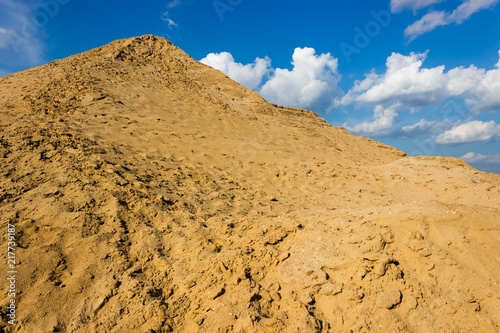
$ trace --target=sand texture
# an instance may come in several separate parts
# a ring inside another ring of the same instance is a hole
[[[409,157],[401,151],[332,126],[312,112],[273,105],[216,70],[199,63],[163,38],[145,36],[123,40],[36,68],[0,78],[0,213],[2,258],[7,250],[7,224],[16,224],[17,292],[16,326],[7,324],[7,259],[1,263],[0,332],[423,332],[500,332],[500,175],[478,171],[460,160],[451,158]]]

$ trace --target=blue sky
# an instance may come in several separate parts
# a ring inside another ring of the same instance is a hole
[[[223,71],[238,82],[262,94],[268,101],[289,106],[311,109],[334,125],[343,126],[355,134],[366,136],[396,147],[412,155],[436,155],[460,157],[481,170],[500,172],[500,17],[499,0],[382,0],[324,1],[198,0],[101,1],[87,0],[0,0],[0,75],[5,75],[106,44],[117,39],[147,34],[166,37],[193,57]]]

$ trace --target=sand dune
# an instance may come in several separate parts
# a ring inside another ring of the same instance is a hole
[[[460,160],[449,158],[409,157],[402,152],[369,139],[353,136],[342,128],[333,127],[312,112],[273,105],[217,71],[194,60],[166,40],[151,35],[123,40],[36,68],[0,78],[0,219],[4,234],[0,246],[6,252],[8,223],[16,226],[16,326],[8,324],[8,271],[6,259],[0,273],[2,284],[0,331],[11,332],[478,332],[500,331],[500,175],[479,172]]]

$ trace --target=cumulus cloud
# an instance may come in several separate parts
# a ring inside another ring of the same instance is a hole
[[[434,121],[428,121],[424,119],[421,119],[420,121],[412,125],[402,127],[402,130],[404,134],[409,136],[413,136],[430,131],[434,126],[435,128],[436,122]]]
[[[261,83],[264,77],[269,73],[271,61],[268,57],[264,58],[256,58],[253,63],[244,65],[236,62],[231,54],[227,52],[220,53],[211,53],[199,61],[218,70],[219,70],[227,75],[231,78],[249,89],[256,89]]]
[[[283,69],[276,69],[270,78],[263,86],[260,92],[262,96],[271,102],[287,106],[330,111],[333,109],[335,100],[342,92],[338,86],[341,76],[338,71],[338,59],[333,57],[330,53],[317,55],[313,48],[296,48],[293,55],[293,70]]]
[[[409,57],[394,53],[386,60],[387,72],[383,75],[377,75],[370,73],[364,82],[355,82],[355,89],[351,92],[359,94],[356,98],[356,101],[364,103],[383,103],[396,100],[405,106],[416,107],[430,105],[441,99],[445,96],[445,90],[443,74],[444,66],[428,69],[421,69],[422,64],[428,53],[420,54],[412,53]],[[364,87],[363,91],[360,87]]]
[[[415,11],[422,8],[425,8],[431,5],[443,2],[445,0],[391,0],[391,11],[394,12],[400,12],[405,9],[409,9]]]
[[[486,163],[493,164],[500,163],[500,154],[490,155],[485,155],[472,152],[469,152],[460,158],[469,163]]]
[[[356,125],[352,127],[345,124],[343,125],[347,130],[359,135],[378,137],[390,135],[394,130],[396,120],[399,115],[397,110],[400,108],[400,104],[395,104],[385,109],[382,105],[377,105],[374,110],[374,122],[364,122]]]
[[[438,142],[443,144],[464,142],[489,140],[493,137],[479,133],[471,134],[472,127],[479,123],[471,123],[457,129],[452,128],[452,121],[458,119],[448,119],[448,117],[458,115],[456,111],[447,114],[446,107],[442,108],[443,120],[433,123],[423,120],[416,124],[397,129],[395,123],[400,112],[408,109],[417,112],[423,107],[434,107],[443,106],[443,102],[455,101],[464,106],[470,114],[475,114],[500,111],[500,61],[489,71],[472,66],[468,67],[457,67],[445,72],[445,66],[439,66],[431,68],[424,68],[423,64],[427,56],[427,53],[412,53],[407,56],[396,53],[387,58],[386,71],[380,75],[372,71],[367,74],[364,80],[356,81],[353,87],[341,98],[336,101],[339,107],[353,105],[374,108],[374,122],[361,124],[347,128],[356,133],[378,136],[383,135],[400,134],[404,136],[413,136],[428,132],[440,132],[449,130],[440,136]],[[466,119],[465,115],[457,120]]]
[[[477,114],[483,111],[500,111],[500,61],[496,64],[497,68],[488,71],[472,66],[467,68],[461,67],[454,68],[445,73],[445,66],[440,66],[432,68],[423,68],[423,63],[427,57],[427,53],[411,53],[408,57],[394,52],[387,60],[385,73],[379,75],[373,72],[368,73],[364,80],[356,82],[354,86],[337,104],[345,106],[354,103],[375,104],[400,103],[403,108],[416,108],[428,106],[435,106],[446,99],[454,97],[463,98],[473,113]]]
[[[500,125],[496,125],[495,121],[484,122],[476,120],[461,124],[445,132],[437,137],[436,143],[445,145],[450,144],[466,143],[470,142],[487,141],[500,138]]]
[[[500,0],[466,0],[452,12],[436,11],[432,11],[425,15],[419,20],[407,27],[405,31],[405,36],[411,40],[412,40],[425,33],[433,30],[438,27],[455,23],[456,24],[460,24],[467,20],[475,13],[494,7]],[[393,0],[392,2],[407,2],[412,3],[417,1],[404,0],[402,1],[397,0]],[[428,2],[427,0],[422,2],[424,3]]]
[[[212,52],[200,61],[219,70],[249,89],[256,89],[260,87],[259,92],[267,101],[285,106],[306,108],[318,111],[328,111],[333,110],[335,99],[343,93],[338,86],[341,76],[338,71],[338,59],[334,58],[330,53],[317,55],[313,48],[296,48],[293,54],[292,70],[276,68],[271,68],[271,60],[267,57],[263,59],[258,58],[251,64],[244,65],[236,62],[230,53],[224,52],[216,54]],[[263,78],[268,78],[266,82],[261,86]]]

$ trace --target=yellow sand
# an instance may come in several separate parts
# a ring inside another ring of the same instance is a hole
[[[369,139],[353,136],[342,128],[333,127],[310,111],[282,107],[270,104],[216,70],[197,62],[166,40],[151,35],[124,40],[36,68],[0,78],[0,248],[7,253],[7,223],[17,225],[16,327],[7,323],[7,259],[0,265],[2,330],[9,332],[353,332],[498,332],[500,328],[500,175],[479,172],[460,160],[449,158],[409,157],[398,150]]]

